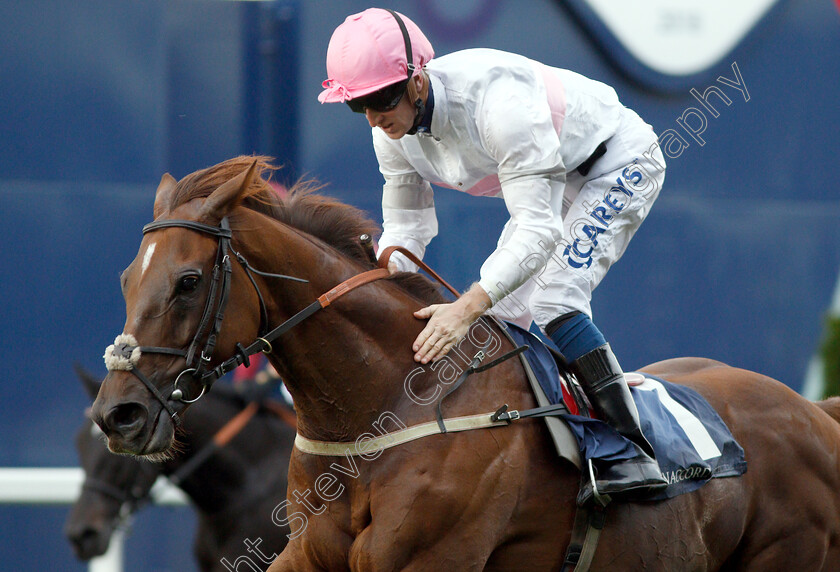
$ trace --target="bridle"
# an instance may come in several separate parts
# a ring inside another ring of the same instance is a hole
[[[90,476],[86,476],[82,485],[82,491],[90,491],[114,500],[118,503],[120,508],[111,521],[111,526],[115,529],[126,526],[128,519],[150,500],[151,488],[158,474],[157,470],[152,471],[154,466],[148,463],[143,463],[135,473],[134,478],[130,486],[125,489],[120,488],[106,481]],[[151,484],[148,488],[143,485],[144,478],[150,479]]]
[[[143,235],[164,228],[179,227],[216,237],[219,241],[209,294],[199,325],[191,343],[187,349],[150,346],[134,346],[124,343],[113,346],[113,353],[128,359],[137,348],[142,353],[162,354],[183,357],[187,367],[177,375],[169,396],[164,395],[135,365],[129,369],[161,404],[179,427],[181,421],[172,403],[179,402],[190,404],[201,398],[212,386],[215,381],[240,365],[250,366],[250,356],[258,353],[271,354],[273,341],[319,310],[325,308],[337,298],[357,287],[390,275],[388,268],[377,268],[354,276],[322,295],[316,300],[272,330],[267,331],[268,316],[265,302],[253,274],[308,283],[305,279],[285,275],[262,272],[250,266],[246,259],[231,247],[232,233],[226,216],[217,227],[193,221],[176,219],[156,221],[143,226]],[[236,342],[234,355],[214,368],[209,367],[223,319],[228,298],[232,273],[231,254],[235,256],[244,269],[258,296],[260,308],[261,321],[256,340],[246,347]],[[186,374],[201,382],[201,390],[198,396],[188,399],[178,384]],[[383,255],[380,260],[380,266],[386,266],[388,258]],[[439,280],[457,294],[453,288],[433,274]],[[206,341],[199,352],[202,339]]]

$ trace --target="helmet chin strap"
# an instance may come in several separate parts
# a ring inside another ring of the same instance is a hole
[[[425,114],[426,106],[422,98],[418,96],[414,103],[415,109],[415,116],[412,128],[406,132],[408,135],[412,135],[416,134],[417,130],[422,119]]]
[[[406,57],[406,65],[409,80],[414,75],[415,67],[413,60],[413,54],[410,36],[404,22],[394,10],[385,8],[395,19],[399,27],[403,37],[405,45]],[[408,135],[412,135],[416,134],[419,125],[422,120],[425,113],[426,106],[419,94],[414,103],[416,111],[413,124],[410,130],[406,131]]]

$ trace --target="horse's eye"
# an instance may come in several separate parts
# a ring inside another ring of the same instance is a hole
[[[181,278],[179,284],[179,289],[183,292],[190,292],[194,291],[197,287],[199,282],[199,277],[196,275],[188,275]]]

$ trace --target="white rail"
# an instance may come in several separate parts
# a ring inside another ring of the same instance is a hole
[[[33,505],[65,505],[74,503],[79,496],[84,478],[84,471],[80,468],[0,468],[0,504]],[[89,568],[90,572],[123,572],[123,557],[124,531],[118,530],[112,535],[107,553],[90,561]],[[157,481],[153,487],[151,494],[154,503],[159,505],[180,506],[187,505],[188,501],[183,492],[161,477]]]

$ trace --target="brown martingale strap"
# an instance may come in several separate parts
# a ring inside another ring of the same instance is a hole
[[[258,411],[260,405],[256,402],[251,402],[245,408],[232,418],[221,428],[217,432],[213,437],[212,441],[218,447],[223,447],[229,443],[235,436],[241,432]]]
[[[291,412],[289,408],[279,402],[269,398],[263,398],[258,400],[249,402],[247,406],[235,416],[228,421],[223,427],[219,429],[213,437],[212,441],[218,447],[224,447],[237,435],[243,430],[260,409],[262,409],[272,414],[289,427],[296,428],[296,418],[295,414]]]
[[[296,425],[296,418],[287,407],[280,402],[267,397],[263,396],[248,401],[246,406],[238,413],[224,424],[202,448],[173,474],[168,477],[169,481],[176,485],[180,485],[185,479],[203,463],[230,444],[232,440],[244,430],[260,411],[264,411],[268,414],[294,429]],[[250,503],[246,497],[225,508],[218,514],[223,515],[236,514],[247,508]],[[277,379],[269,383],[270,387],[274,389],[281,381]]]
[[[276,416],[282,420],[285,424],[294,429],[297,429],[297,422],[296,415],[286,406],[276,401],[269,399],[261,401],[261,405],[266,409],[270,411]]]
[[[258,401],[251,401],[238,413],[224,424],[213,436],[209,441],[172,474],[168,477],[169,481],[178,486],[203,463],[219,450],[228,445],[234,437],[244,430],[260,409],[265,409],[285,423],[295,428],[294,418],[290,421],[286,415],[281,415],[280,410],[285,408],[281,405],[269,399],[263,399]]]

